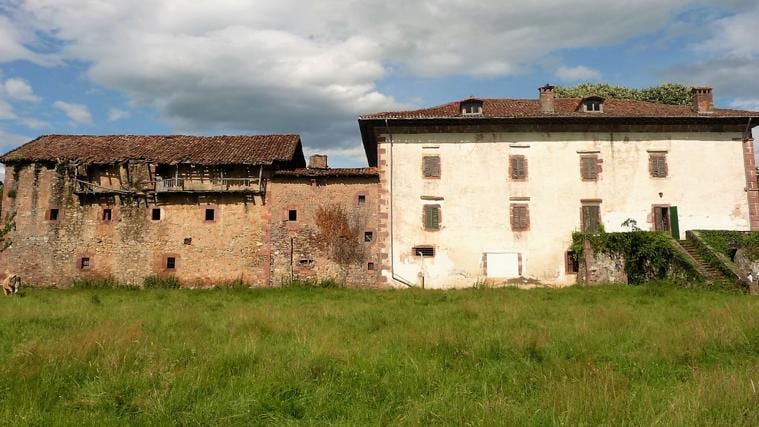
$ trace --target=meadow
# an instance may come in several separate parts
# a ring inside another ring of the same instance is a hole
[[[119,290],[115,289],[26,290],[22,298],[0,298],[0,425],[239,425],[262,424],[416,425],[437,424],[472,425],[759,425],[759,298],[736,293],[680,289],[662,282],[638,286],[577,287],[566,289],[496,289],[449,291],[316,289]]]

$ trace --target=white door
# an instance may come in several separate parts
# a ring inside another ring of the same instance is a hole
[[[519,277],[519,253],[503,252],[492,252],[486,254],[486,259],[487,267],[486,269],[487,277],[492,278],[514,278]]]

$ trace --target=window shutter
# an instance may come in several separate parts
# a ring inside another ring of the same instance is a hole
[[[440,158],[436,156],[424,156],[423,159],[423,171],[424,177],[440,177]]]
[[[666,157],[663,155],[652,155],[650,160],[651,162],[651,177],[667,177],[667,166]]]
[[[595,157],[581,157],[581,172],[582,178],[588,180],[592,180],[597,179],[597,161]]]
[[[514,156],[510,157],[511,179],[523,179],[527,178],[527,169],[525,156],[519,156]]]
[[[599,230],[600,220],[600,210],[599,206],[592,205],[588,206],[582,206],[582,219],[583,231],[593,233],[597,232]]]
[[[439,206],[425,206],[424,216],[425,228],[428,229],[439,229]]]
[[[512,205],[511,210],[511,226],[513,231],[523,231],[529,229],[529,213],[527,205]]]

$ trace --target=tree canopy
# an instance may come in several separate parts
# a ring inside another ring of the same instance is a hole
[[[580,98],[594,95],[606,98],[638,100],[665,104],[680,105],[687,105],[691,103],[691,87],[682,84],[672,83],[668,83],[643,89],[631,88],[622,86],[610,85],[606,83],[582,83],[570,87],[558,86],[554,88],[555,95],[559,98]]]

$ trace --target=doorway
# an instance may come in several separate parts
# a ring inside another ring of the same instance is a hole
[[[654,224],[654,230],[671,234],[674,239],[679,240],[680,237],[678,220],[677,207],[673,206],[653,206]]]

